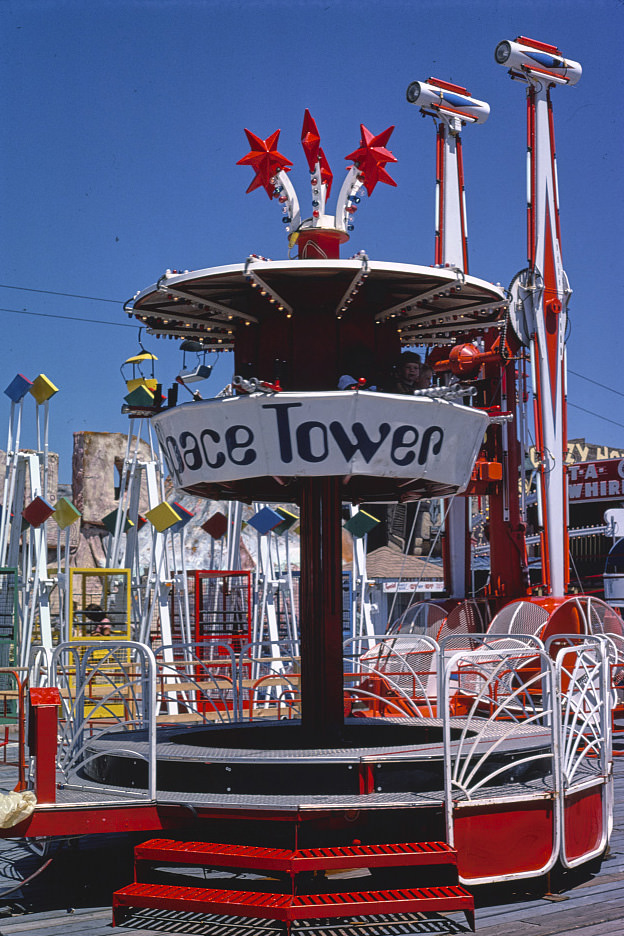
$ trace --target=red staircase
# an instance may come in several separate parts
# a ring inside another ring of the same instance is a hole
[[[339,889],[351,882],[332,877],[336,872],[367,868],[371,874],[366,883],[373,883],[375,872],[383,874],[389,869],[432,868],[446,866],[457,881],[457,854],[448,844],[439,842],[339,846],[296,850],[198,842],[179,842],[155,838],[135,848],[135,882],[116,892],[113,898],[113,924],[121,924],[133,908],[141,908],[269,919],[284,922],[288,934],[293,921],[403,912],[429,913],[463,911],[472,930],[475,926],[473,896],[457,882],[422,887],[386,886],[373,889],[351,891]],[[245,891],[223,887],[190,887],[147,882],[155,865],[190,866],[277,873],[286,877],[279,892],[280,880],[244,880]]]

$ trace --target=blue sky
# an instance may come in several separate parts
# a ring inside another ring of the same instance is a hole
[[[242,261],[253,252],[276,258],[286,257],[287,245],[277,205],[260,190],[245,195],[252,170],[234,165],[247,151],[244,127],[264,138],[281,127],[280,150],[295,163],[291,176],[303,202],[307,197],[307,168],[299,140],[306,106],[317,120],[325,152],[337,179],[359,140],[360,122],[377,134],[391,124],[397,126],[389,144],[399,163],[388,167],[399,187],[378,186],[361,211],[346,256],[364,248],[372,259],[433,263],[434,129],[404,98],[408,83],[431,76],[458,83],[492,106],[488,122],[464,132],[471,274],[506,285],[525,264],[525,91],[493,60],[496,43],[522,34],[554,44],[584,67],[579,85],[554,91],[564,264],[573,289],[569,343],[569,435],[624,448],[620,282],[624,244],[622,146],[624,4],[615,0],[429,2],[425,0],[133,0],[2,0],[0,207],[1,216],[0,379],[3,389],[18,371],[31,378],[43,371],[61,390],[51,401],[51,447],[61,453],[61,480],[70,480],[73,430],[125,431],[128,419],[119,413],[125,390],[119,365],[138,350],[137,332],[121,309],[124,300],[155,281],[167,268],[195,269]],[[160,357],[158,375],[167,384],[182,366],[175,343],[146,338],[143,342]],[[223,355],[205,392],[218,391],[231,377],[231,358]],[[10,407],[4,394],[0,406],[0,447]],[[27,404],[25,443],[34,426],[34,404]]]

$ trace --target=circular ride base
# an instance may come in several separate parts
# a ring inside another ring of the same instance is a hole
[[[444,727],[441,718],[346,719],[338,744],[325,747],[297,722],[268,722],[238,726],[162,727],[157,730],[158,804],[186,804],[192,810],[194,836],[200,823],[206,819],[207,827],[201,832],[211,840],[280,848],[307,848],[364,843],[446,841]],[[521,725],[511,738],[506,726],[484,721],[478,740],[473,729],[465,732],[461,718],[451,731],[450,750],[455,755],[460,744],[475,743],[474,757],[498,744],[495,765],[489,757],[487,771],[500,770],[494,784],[484,787],[484,797],[491,802],[486,812],[491,814],[498,797],[517,798],[511,809],[518,833],[523,825],[535,844],[535,811],[552,814],[551,786],[544,759],[519,763],[549,750],[549,730],[533,725]],[[88,779],[117,789],[147,787],[148,740],[145,731],[112,732],[89,743]],[[472,877],[470,868],[458,853],[459,874]],[[470,818],[472,834],[478,836],[478,815]],[[492,874],[500,863],[500,855],[491,854]],[[543,847],[537,847],[538,861],[542,860]],[[530,871],[535,867],[535,858],[529,859]]]
[[[301,797],[318,804],[321,799],[327,808],[343,806],[342,797],[357,805],[361,796],[383,794],[378,803],[389,796],[404,805],[416,803],[421,793],[444,795],[443,725],[441,720],[400,718],[390,720],[353,718],[346,721],[337,746],[325,747],[294,722],[274,722],[231,727],[171,727],[158,729],[157,764],[158,787],[160,791],[195,793],[199,797],[218,798],[219,804],[242,810],[251,801],[257,806],[302,807]],[[535,725],[521,725],[513,738],[506,737],[508,726],[484,722],[484,730],[471,755],[478,757],[502,737],[495,761],[500,773],[496,786],[544,777],[544,760],[516,766],[515,761],[547,751],[551,732]],[[91,780],[117,786],[145,786],[147,762],[136,759],[146,756],[148,742],[144,732],[134,731],[125,735],[121,746],[117,731],[89,743],[90,755],[97,755],[84,769]],[[451,748],[456,748],[463,734],[461,723],[451,730]],[[472,747],[476,731],[465,732]],[[489,757],[487,773],[495,769]]]

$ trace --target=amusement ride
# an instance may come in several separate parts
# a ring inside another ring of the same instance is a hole
[[[604,856],[612,825],[612,737],[620,707],[624,642],[621,617],[603,601],[570,593],[566,507],[565,337],[570,286],[563,268],[551,95],[554,87],[578,82],[582,68],[551,45],[523,37],[498,44],[494,59],[527,89],[527,263],[507,290],[470,274],[461,131],[488,118],[489,106],[458,85],[433,78],[409,84],[406,100],[436,124],[435,263],[423,265],[374,260],[363,252],[341,259],[359,211],[380,182],[392,185],[391,127],[375,135],[363,124],[332,214],[328,214],[333,178],[314,117],[306,109],[300,138],[311,177],[311,214],[305,218],[276,131],[265,139],[246,129],[249,151],[239,162],[255,173],[247,191],[262,189],[279,205],[291,259],[271,260],[255,254],[234,265],[165,274],[124,306],[149,336],[181,338],[185,365],[166,395],[152,372],[155,357],[144,349],[129,360],[125,406],[131,422],[115,511],[102,520],[110,534],[105,569],[72,569],[59,532],[56,577],[47,571],[46,520],[68,528],[78,515],[70,502],[52,507],[37,455],[18,454],[21,407],[30,382],[14,386],[5,484],[0,542],[6,596],[19,594],[17,653],[4,664],[20,709],[28,710],[28,737],[21,735],[18,813],[4,834],[24,837],[128,831],[158,834],[135,848],[136,880],[112,897],[115,923],[144,908],[277,920],[289,930],[302,920],[462,910],[474,929],[473,885],[543,876],[556,867],[571,868]],[[386,635],[375,635],[367,607],[365,534],[374,508],[426,499],[444,498],[444,601],[416,602]],[[529,360],[533,392],[542,570],[539,587],[529,580],[523,474]],[[227,504],[204,524],[207,535],[228,543],[220,569],[187,570],[185,544],[193,497]],[[487,497],[491,579],[480,596],[471,595],[469,499]],[[433,381],[408,393],[398,392],[392,375],[404,349],[424,352]],[[345,515],[352,534],[358,593],[350,633],[344,633],[342,540]],[[301,556],[298,595],[275,561],[271,541],[298,525]],[[207,354],[232,350],[236,377],[211,400],[195,388],[211,374]],[[238,551],[244,512],[259,538],[254,592]],[[30,477],[29,533],[20,531],[26,472]],[[50,623],[51,582],[57,588],[58,639]],[[150,545],[147,574],[139,555],[142,539]],[[204,868],[204,879],[184,878],[190,866]],[[168,865],[174,885],[153,871]]]

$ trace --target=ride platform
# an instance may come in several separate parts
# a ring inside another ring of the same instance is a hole
[[[62,840],[51,844],[44,854],[40,848],[16,851],[15,840],[0,842],[1,871],[0,894],[6,915],[1,919],[3,936],[22,936],[35,931],[40,936],[56,936],[69,930],[81,936],[110,936],[112,892],[126,884],[136,837],[104,836],[82,838],[72,847]],[[614,827],[608,856],[601,863],[512,885],[471,887],[474,898],[477,936],[493,936],[513,932],[514,936],[533,936],[538,929],[548,936],[607,936],[619,931],[624,914],[624,757],[614,758]],[[336,920],[308,921],[292,924],[296,936],[425,936],[434,932],[440,936],[455,936],[468,930],[462,911],[443,911],[424,917],[422,913],[378,913],[365,920],[354,916]],[[116,927],[118,932],[142,936],[157,936],[165,931],[175,936],[223,936],[228,931],[239,936],[284,936],[284,923],[218,914],[209,915],[148,909],[140,910]],[[0,785],[8,791],[15,785],[16,769],[0,764]],[[179,879],[161,864],[161,883],[173,883]],[[74,873],[76,861],[80,866],[80,876]],[[35,874],[30,884],[23,881]]]

